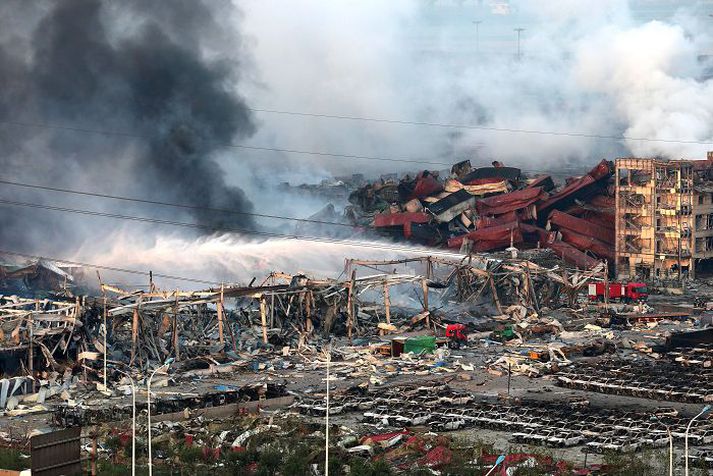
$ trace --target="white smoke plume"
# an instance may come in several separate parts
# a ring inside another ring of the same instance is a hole
[[[468,157],[482,163],[494,159],[542,171],[567,165],[585,167],[602,158],[630,155],[701,158],[712,145],[682,144],[674,141],[713,142],[713,108],[712,81],[704,76],[708,62],[699,58],[713,49],[707,13],[698,2],[602,0],[594,3],[572,0],[494,2],[508,4],[506,9],[491,2],[432,0],[338,2],[265,0],[244,3],[244,27],[250,39],[261,84],[249,94],[253,107],[271,109],[446,123],[475,124],[487,127],[674,140],[670,142],[604,139],[386,124],[257,113],[262,125],[253,140],[284,147],[390,157],[410,157],[448,163]],[[416,170],[419,165],[286,155],[280,158],[287,168],[303,169],[305,162],[332,172]],[[516,59],[516,27],[523,27],[521,62]],[[475,20],[480,19],[480,52],[476,51]]]

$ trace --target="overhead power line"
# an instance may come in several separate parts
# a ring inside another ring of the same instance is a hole
[[[134,221],[146,223],[201,229],[217,232],[232,232],[272,238],[290,239],[320,243],[344,245],[361,248],[417,254],[449,256],[464,256],[459,253],[442,251],[431,249],[408,248],[392,246],[386,243],[357,241],[293,234],[287,234],[234,227],[218,227],[196,223],[175,221],[155,218],[102,212],[32,203],[0,199],[0,204],[84,215],[122,220]]]
[[[352,121],[373,122],[402,125],[409,125],[456,129],[468,129],[509,133],[543,135],[598,139],[619,141],[624,140],[667,143],[704,145],[713,145],[713,142],[692,140],[667,139],[614,135],[596,134],[573,131],[560,131],[499,127],[470,124],[432,122],[359,116],[277,110],[268,109],[249,108],[254,112],[306,117],[335,119]]]
[[[76,261],[60,258],[45,256],[27,254],[9,250],[0,249],[0,254],[22,257],[33,259],[44,259],[56,262],[90,268],[93,268],[129,274],[157,277],[179,281],[194,282],[203,284],[218,285],[223,283],[213,281],[193,278],[159,273],[142,271],[124,268]]]
[[[409,158],[394,158],[353,154],[334,153],[317,151],[310,151],[288,148],[265,147],[261,146],[254,146],[230,143],[221,143],[220,146],[240,149],[262,151],[279,152],[283,153],[329,157],[348,159],[379,161],[426,164],[444,166],[448,166],[452,165],[451,163]],[[150,137],[145,135],[127,132],[80,127],[64,126],[54,124],[14,121],[0,121],[1,124],[23,127],[29,127],[83,133],[111,136],[146,139],[150,139]]]
[[[707,145],[713,146],[713,142],[644,138],[637,138],[625,136],[612,136],[574,132],[543,131],[460,124],[453,124],[409,121],[353,116],[346,116],[261,109],[250,109],[259,112],[292,115],[297,116],[318,117],[347,120],[419,125],[449,128],[460,128],[517,133],[617,140],[630,140],[654,142]],[[230,143],[219,143],[223,147],[250,150],[347,159],[433,165],[450,167],[453,163],[430,160],[419,158],[400,158],[332,152],[315,151],[286,148],[247,145]],[[0,121],[0,124],[21,127],[27,127],[110,136],[150,139],[147,135],[118,131],[42,123],[15,121],[6,121]],[[535,169],[521,167],[523,171],[541,173],[551,173],[553,170]],[[559,171],[574,170],[580,171],[583,167],[555,167]]]
[[[48,191],[86,196],[124,201],[186,209],[225,213],[243,216],[248,216],[262,218],[277,219],[309,223],[327,225],[341,226],[355,229],[355,225],[311,219],[299,218],[239,211],[230,209],[196,206],[144,199],[112,195],[94,192],[61,188],[6,180],[0,178],[0,184],[2,184],[37,190]]]
[[[431,122],[360,116],[278,110],[255,108],[247,108],[254,112],[295,116],[393,124],[423,126],[454,129],[467,129],[508,133],[557,136],[622,141],[625,140],[664,143],[703,145],[713,145],[711,141],[688,140],[664,138],[637,137],[633,136],[597,134],[574,131],[560,131],[489,126],[472,124]],[[374,156],[368,156],[287,149],[269,147],[251,146],[223,142],[222,146],[237,148],[314,155],[321,155],[346,158],[400,162],[429,163],[439,165],[451,165],[446,163],[404,158],[389,158]],[[111,131],[99,129],[22,121],[13,121],[3,120],[0,124],[51,129],[115,136],[142,138],[148,138],[148,136],[124,131]]]

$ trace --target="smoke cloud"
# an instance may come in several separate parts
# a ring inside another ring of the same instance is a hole
[[[26,126],[0,124],[0,164],[5,178],[193,205],[281,215],[308,216],[324,206],[323,199],[300,199],[279,189],[279,182],[314,183],[339,174],[401,172],[446,166],[268,152],[226,147],[230,143],[298,150],[450,163],[468,158],[478,165],[495,159],[536,172],[589,169],[594,161],[628,155],[702,159],[713,141],[713,42],[705,3],[667,0],[536,1],[420,0],[369,0],[334,2],[319,0],[187,0],[102,2],[98,0],[4,1],[0,6],[0,121],[24,122]],[[0,206],[0,240],[5,247],[66,256],[78,248],[85,257],[148,266],[142,245],[164,257],[191,256],[212,242],[205,238],[190,247],[195,235],[102,219]],[[271,231],[292,232],[294,223],[257,221],[243,215],[193,212],[27,191],[3,186],[2,198],[194,222],[217,228],[271,227]],[[485,127],[629,137],[623,140],[353,121],[258,112],[254,108],[430,122],[472,124]],[[220,251],[268,254],[284,261],[269,263],[289,272],[294,249],[277,240],[261,246],[226,237],[215,240],[233,240]],[[50,123],[67,127],[121,131],[126,135],[103,135],[30,127],[30,123]],[[524,28],[518,60],[516,28]],[[636,138],[668,139],[672,142],[643,141]],[[478,42],[473,21],[480,20]]]
[[[33,2],[10,0],[0,6],[0,78],[0,120],[23,124],[2,124],[0,159],[3,178],[179,203],[195,207],[227,208],[238,212],[251,212],[252,204],[241,188],[228,185],[216,158],[217,151],[256,132],[255,120],[235,87],[244,64],[240,59],[242,40],[235,22],[240,20],[236,9],[229,1],[170,0],[165,2],[76,0]],[[38,244],[47,249],[48,235],[60,232],[58,237],[71,242],[113,231],[117,224],[105,221],[78,220],[48,212],[0,207],[2,245],[28,248]],[[151,208],[151,216],[178,218],[187,216],[191,221],[210,227],[252,228],[255,224],[249,216],[196,210],[191,213]],[[35,194],[3,186],[4,198],[31,197],[34,202],[77,204],[84,208],[117,210],[116,203],[97,203]],[[29,124],[51,124],[71,128],[116,131],[116,136],[34,127]],[[221,55],[228,43],[233,55]],[[55,250],[68,244],[55,242]],[[128,207],[134,212],[142,207]]]
[[[493,2],[469,0],[324,2],[315,0],[295,0],[286,7],[277,0],[245,3],[245,32],[250,35],[262,83],[249,92],[255,106],[271,109],[454,124],[472,124],[486,127],[707,142],[713,141],[711,80],[705,55],[713,51],[708,12],[700,2],[677,2],[666,0],[603,0],[598,2],[517,0]],[[539,172],[568,166],[583,171],[594,161],[628,155],[703,158],[709,145],[605,139],[387,124],[260,113],[262,125],[254,140],[283,147],[443,162],[471,159],[478,164],[496,159]],[[440,167],[436,165],[315,158],[292,155],[280,158],[287,168],[299,169],[306,161],[336,173],[405,171]],[[526,28],[522,33],[522,59],[518,61],[515,28]],[[477,42],[474,20],[481,20]]]

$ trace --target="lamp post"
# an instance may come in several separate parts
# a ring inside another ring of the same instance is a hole
[[[522,28],[516,28],[513,30],[517,32],[517,61],[521,60],[521,33],[526,29]]]
[[[325,476],[329,476],[329,408],[329,401],[330,397],[329,380],[330,379],[329,370],[331,359],[331,341],[327,349],[326,384],[326,401],[325,424]]]
[[[148,440],[148,472],[149,476],[152,476],[152,448],[151,425],[151,382],[155,374],[163,369],[167,370],[170,365],[174,360],[173,358],[168,358],[163,365],[157,368],[152,372],[147,381],[147,418]]]
[[[706,405],[699,413],[690,420],[687,426],[685,434],[685,448],[684,452],[685,464],[685,476],[689,476],[689,465],[688,456],[689,452],[688,447],[688,438],[689,432],[693,422],[698,418],[705,414],[709,412],[713,407],[712,405]]]
[[[671,431],[669,426],[661,420],[657,414],[654,414],[653,418],[664,426],[665,426],[668,435],[669,443],[669,476],[673,476],[673,439]]]
[[[131,471],[132,476],[135,476],[136,464],[136,399],[136,389],[135,384],[133,379],[129,373],[116,369],[119,373],[125,376],[129,379],[132,392],[132,473]],[[150,432],[150,426],[149,428],[149,434]]]
[[[476,20],[471,22],[476,26],[476,52],[479,53],[479,26],[482,22],[482,20]]]
[[[105,294],[103,301],[103,344],[104,348],[103,355],[103,379],[104,391],[108,390],[107,389],[107,354],[108,350],[107,345],[107,299]]]

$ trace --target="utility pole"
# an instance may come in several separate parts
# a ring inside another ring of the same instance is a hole
[[[325,424],[325,476],[329,476],[329,422],[330,388],[329,384],[330,374],[329,372],[331,359],[332,345],[330,340],[327,350],[326,371],[326,401]]]
[[[479,26],[482,22],[482,20],[475,20],[477,21],[472,21],[476,28],[476,53],[479,53]]]
[[[521,33],[526,29],[519,27],[521,28],[516,28],[513,30],[517,32],[517,60],[520,61],[522,56],[521,53]]]

